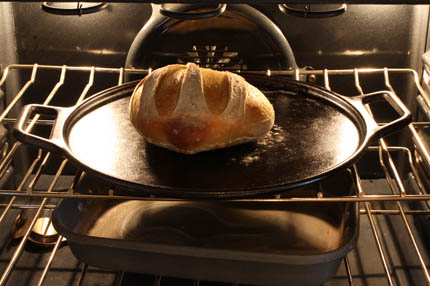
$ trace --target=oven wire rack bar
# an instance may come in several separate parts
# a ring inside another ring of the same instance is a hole
[[[381,139],[376,146],[369,147],[368,152],[378,153],[379,163],[386,176],[386,183],[392,193],[380,194],[369,193],[363,186],[358,168],[354,165],[351,171],[359,193],[353,196],[331,197],[318,196],[314,198],[275,198],[263,200],[272,203],[303,202],[361,202],[360,214],[368,219],[388,285],[394,285],[393,268],[388,258],[387,251],[382,232],[375,218],[379,216],[395,215],[401,217],[402,221],[419,262],[426,283],[430,285],[430,276],[427,269],[429,262],[425,260],[422,248],[418,245],[415,234],[411,227],[409,216],[430,214],[427,201],[430,200],[430,195],[425,185],[420,178],[416,165],[415,151],[403,146],[390,146],[385,139]],[[50,198],[67,198],[71,197],[82,198],[113,199],[168,200],[178,200],[174,198],[159,198],[147,197],[119,196],[112,193],[107,195],[79,194],[74,191],[74,185],[84,173],[78,172],[73,182],[67,189],[60,191],[53,191],[65,168],[69,163],[67,159],[63,159],[55,175],[50,182],[48,187],[45,191],[35,190],[36,185],[53,154],[42,150],[38,150],[37,156],[26,171],[21,181],[16,189],[0,189],[0,196],[9,199],[6,203],[1,203],[0,224],[4,224],[4,218],[11,209],[35,209],[36,213],[8,264],[0,279],[0,285],[6,285],[8,279],[21,255],[28,240],[31,231],[42,211],[54,209],[56,205],[47,203]],[[58,72],[58,81],[43,102],[44,106],[50,104],[54,99],[58,91],[63,85],[68,72],[78,72],[87,74],[88,80],[76,101],[76,105],[86,98],[90,91],[98,74],[112,74],[117,77],[117,81],[111,85],[122,84],[127,73],[145,75],[151,72],[151,69],[140,69],[88,67],[45,65],[34,64],[30,65],[8,65],[3,71],[0,80],[0,89],[4,88],[9,77],[14,71],[27,70],[31,71],[30,77],[16,94],[7,104],[0,116],[0,124],[13,124],[17,119],[10,116],[11,111],[26,95],[29,89],[38,79],[38,72],[48,70]],[[331,76],[352,76],[354,87],[358,93],[364,94],[362,84],[360,80],[360,75],[383,75],[386,89],[396,94],[389,77],[393,74],[399,74],[409,77],[413,82],[418,93],[424,100],[425,104],[430,105],[430,97],[420,83],[420,77],[415,70],[403,68],[375,68],[373,69],[301,70],[275,71],[236,71],[240,73],[264,74],[268,77],[278,75],[289,76],[297,79],[309,75],[322,77],[326,89],[331,89]],[[419,128],[430,126],[429,122],[414,122],[407,127],[408,131],[426,167],[430,168],[430,153],[424,140],[418,133]],[[393,157],[394,153],[402,153],[407,159],[407,164],[418,187],[419,193],[409,191],[399,173],[399,169]],[[0,180],[6,175],[14,157],[23,144],[15,141],[10,147],[6,141],[3,146],[3,155],[0,161]],[[56,254],[64,238],[59,236],[53,248],[37,285],[43,285]],[[411,201],[421,201],[426,203],[427,208],[423,210],[411,210],[404,207],[404,203]],[[41,120],[37,114],[29,123],[27,130],[31,131],[36,124],[43,125],[53,125],[53,120]],[[347,256],[344,261],[345,270],[349,284],[353,284],[353,276]],[[380,209],[375,207],[374,202],[394,202],[395,207],[391,209]],[[17,202],[17,198],[40,198],[41,202],[36,204]],[[89,268],[84,264],[78,284],[82,284]],[[118,273],[118,280],[115,285],[120,285],[122,274]],[[257,201],[257,199],[240,199],[235,201]]]

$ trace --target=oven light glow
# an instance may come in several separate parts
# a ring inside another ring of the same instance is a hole
[[[127,52],[108,49],[84,49],[79,46],[76,46],[75,49],[80,52],[84,52],[89,54],[100,55],[125,55],[126,53]]]
[[[351,56],[359,56],[367,54],[374,54],[379,52],[378,49],[375,48],[371,50],[345,50],[344,55]]]
[[[390,50],[382,50],[374,48],[375,49],[363,50],[352,50],[348,49],[346,50],[330,51],[316,50],[317,55],[323,55],[323,54],[327,55],[340,56],[349,56],[354,57],[366,55],[396,55],[394,56],[403,55],[410,55],[410,51],[394,50],[396,49]]]
[[[429,84],[430,80],[429,74],[425,71],[424,70],[423,77],[424,82],[427,86]]]
[[[119,161],[116,158],[116,154],[107,154],[105,150],[116,150],[125,146],[123,143],[121,138],[117,138],[118,131],[117,118],[121,114],[116,114],[107,108],[101,108],[94,112],[91,113],[82,120],[78,121],[72,130],[70,138],[70,143],[73,148],[74,153],[84,159],[84,163],[95,162],[95,165],[106,173],[113,172],[116,167],[115,162]],[[97,146],[91,143],[96,142],[95,138],[104,138],[103,145]],[[81,138],[90,138],[86,145],[84,140]],[[88,124],[88,121],[97,122],[92,125]],[[98,126],[98,128],[93,128],[89,126]]]
[[[359,139],[359,135],[356,129],[351,122],[345,120],[342,124],[342,128],[339,128],[340,133],[334,138],[337,138],[337,142],[332,142],[337,146],[338,154],[338,161],[344,158],[348,158],[350,156],[354,153],[358,146]]]
[[[266,73],[266,75],[270,77],[271,75],[271,71],[269,68]]]
[[[365,54],[369,52],[370,51],[360,50],[347,50],[343,53],[346,55],[351,56],[360,56]]]

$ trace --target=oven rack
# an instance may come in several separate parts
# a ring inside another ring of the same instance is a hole
[[[151,69],[110,68],[98,67],[89,67],[41,65],[36,64],[30,65],[19,64],[6,66],[0,79],[0,90],[4,87],[11,72],[15,70],[31,70],[31,74],[28,79],[18,92],[10,99],[0,116],[0,124],[9,124],[9,126],[16,122],[16,117],[10,116],[12,110],[24,99],[29,88],[36,82],[38,72],[45,70],[57,71],[59,79],[42,103],[44,105],[49,105],[55,98],[58,91],[65,82],[67,72],[77,71],[88,74],[88,81],[77,99],[76,104],[81,102],[90,94],[94,94],[89,92],[94,83],[97,73],[109,73],[117,76],[117,81],[112,83],[112,86],[122,84],[126,74],[140,74],[145,75],[151,72]],[[414,156],[409,147],[391,146],[383,139],[378,144],[367,148],[371,151],[377,151],[382,152],[380,156],[385,162],[383,166],[396,182],[399,192],[395,191],[391,194],[369,194],[363,191],[356,195],[331,198],[318,197],[314,198],[273,198],[277,201],[363,201],[403,201],[426,200],[430,199],[422,183],[418,180],[418,184],[420,188],[420,193],[408,193],[400,179],[399,172],[391,156],[391,152],[403,152],[408,159],[409,165],[416,178],[419,177],[415,168]],[[377,68],[361,69],[320,70],[303,70],[299,69],[283,71],[235,71],[238,73],[261,74],[269,76],[291,76],[298,80],[305,76],[323,76],[325,89],[331,90],[330,83],[330,76],[351,76],[358,94],[364,94],[363,87],[360,81],[360,75],[373,74],[382,75],[385,82],[386,89],[397,94],[390,82],[390,74],[402,74],[410,77],[414,84],[423,103],[430,108],[430,96],[423,88],[420,83],[420,77],[414,69],[394,68]],[[52,189],[44,191],[37,191],[32,188],[25,188],[21,187],[14,190],[0,189],[0,195],[34,197],[50,197],[65,198],[69,197],[92,198],[127,199],[153,200],[153,197],[111,195],[83,194],[76,193],[72,188],[59,192]],[[408,127],[409,135],[412,139],[420,160],[430,169],[430,151],[425,141],[418,133],[417,129],[430,127],[430,122],[413,122]],[[4,142],[1,148],[3,156],[0,162],[0,179],[7,173],[8,167],[12,164],[12,160],[18,149],[22,148],[23,144],[15,141],[11,147],[8,142]],[[29,123],[27,128],[28,132],[36,125],[54,125],[54,120],[42,120],[38,114]],[[36,167],[40,160],[39,156],[25,173],[42,172],[43,165]],[[62,170],[69,162],[65,159],[53,180],[54,183],[62,174]],[[39,152],[45,153],[45,161],[53,155],[40,149]],[[160,200],[177,200],[174,198],[156,198]],[[20,185],[24,186],[26,182],[21,181]],[[29,176],[22,180],[29,180]]]
[[[405,131],[413,141],[413,145],[390,145],[386,139],[379,140],[378,145],[368,147],[368,153],[374,153],[378,159],[375,163],[385,172],[386,191],[382,193],[367,189],[360,174],[360,168],[355,165],[350,169],[357,186],[358,194],[351,196],[325,197],[320,194],[313,198],[304,197],[284,198],[275,197],[263,200],[270,203],[275,202],[360,202],[360,215],[367,218],[384,273],[384,279],[388,285],[395,285],[395,265],[391,264],[390,254],[387,248],[383,232],[378,223],[379,217],[392,216],[399,217],[406,231],[408,239],[407,243],[411,246],[418,261],[418,267],[422,273],[423,281],[430,285],[430,275],[427,268],[430,264],[410,217],[430,215],[430,210],[427,202],[430,198],[425,180],[418,169],[421,163],[425,169],[430,169],[430,154],[425,141],[419,134],[419,129],[430,127],[430,122],[412,122]],[[4,225],[6,216],[14,209],[33,209],[35,213],[15,252],[8,263],[6,269],[1,269],[0,285],[4,285],[14,270],[28,240],[32,229],[43,211],[55,209],[56,203],[50,199],[61,198],[135,199],[144,200],[178,200],[174,198],[139,197],[114,195],[114,191],[106,195],[76,193],[73,187],[77,180],[86,174],[78,171],[67,188],[59,190],[55,188],[69,163],[67,159],[62,159],[55,175],[49,177],[46,189],[37,191],[34,187],[42,176],[45,167],[55,155],[43,150],[37,150],[37,156],[24,173],[16,188],[0,188],[0,197],[5,199],[1,204],[0,225]],[[112,85],[122,84],[127,74],[147,74],[152,70],[142,69],[43,65],[35,64],[29,65],[13,64],[5,67],[0,78],[0,89],[6,90],[4,111],[0,115],[0,123],[11,127],[16,120],[13,112],[27,96],[29,88],[38,81],[38,73],[48,71],[55,75],[58,79],[43,102],[46,106],[53,101],[66,80],[66,75],[73,72],[85,74],[88,80],[76,100],[77,104],[92,93],[92,88],[100,73],[113,75]],[[283,75],[299,79],[303,76],[311,76],[322,79],[325,88],[330,90],[332,81],[340,77],[347,77],[358,94],[364,94],[365,85],[360,81],[360,76],[365,75],[382,77],[386,89],[401,96],[391,84],[390,78],[393,74],[404,76],[410,80],[423,102],[430,107],[430,97],[420,83],[420,77],[415,70],[403,68],[370,68],[356,69],[293,70],[283,71],[236,71],[241,73],[264,74],[268,76]],[[14,141],[1,141],[0,181],[8,176],[14,157],[21,148],[25,148],[24,144]],[[28,71],[29,76],[12,96],[8,96],[9,84],[14,72]],[[42,285],[45,281],[57,251],[63,240],[60,235],[55,243],[49,258],[40,276],[38,285]],[[415,188],[410,187],[406,178],[401,175],[401,167],[394,157],[401,153],[406,159],[406,164]],[[352,285],[356,279],[347,256],[344,261],[345,271],[345,279]],[[41,120],[37,114],[29,124],[29,130],[37,125],[53,125],[53,120]],[[84,264],[78,284],[82,286],[89,268]],[[408,203],[421,202],[426,206],[421,209],[411,209]],[[115,277],[115,285],[120,285],[123,273],[112,272]],[[389,207],[381,208],[381,202],[390,202]],[[242,199],[236,201],[255,201],[258,199]],[[33,199],[39,199],[35,204]]]

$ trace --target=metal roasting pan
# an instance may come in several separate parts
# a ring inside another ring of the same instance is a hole
[[[283,77],[246,76],[247,80],[265,93],[275,108],[275,125],[267,136],[259,141],[193,155],[186,155],[156,147],[145,142],[129,121],[128,107],[129,99],[138,81],[131,82],[105,90],[92,96],[77,106],[66,108],[31,104],[24,107],[14,128],[14,134],[18,140],[49,150],[63,153],[71,162],[87,171],[123,188],[126,193],[141,195],[172,196],[186,198],[232,198],[277,193],[316,181],[348,167],[357,160],[371,139],[381,137],[396,131],[410,123],[411,114],[396,95],[388,91],[382,91],[360,96],[346,97],[313,85]],[[26,132],[26,122],[34,113],[56,115],[56,120],[49,139]],[[396,120],[379,126],[367,111],[364,104],[386,100],[400,116]]]
[[[99,268],[208,281],[217,281],[235,284],[258,285],[321,285],[336,273],[344,256],[355,247],[359,230],[358,202],[316,203],[305,203],[247,202],[186,200],[170,201],[64,199],[53,213],[53,223],[56,230],[66,238],[72,252],[79,260]],[[356,195],[356,189],[350,173],[345,170],[318,182],[301,187],[285,194],[285,196],[307,196],[314,197],[319,193],[326,197],[344,195]]]

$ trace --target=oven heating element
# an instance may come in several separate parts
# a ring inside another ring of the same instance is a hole
[[[204,48],[199,48],[195,45],[192,46],[192,51],[186,52],[187,56],[182,57],[178,57],[178,64],[185,64],[188,62],[193,62],[201,67],[226,70],[226,65],[230,69],[236,70],[239,69],[246,69],[246,65],[245,67],[243,61],[239,56],[239,52],[229,51],[228,47],[221,48],[216,46],[204,46]]]
[[[359,202],[361,219],[359,242],[357,249],[346,256],[338,274],[326,285],[336,285],[339,281],[353,285],[359,285],[376,280],[387,285],[410,285],[415,278],[415,283],[430,283],[430,275],[427,267],[430,265],[420,231],[416,226],[418,219],[430,214],[428,203],[430,196],[426,189],[426,181],[420,176],[419,166],[430,169],[430,151],[420,132],[429,128],[430,122],[413,122],[404,130],[408,135],[411,142],[396,145],[390,144],[389,140],[381,139],[368,149],[365,156],[374,157],[374,168],[380,169],[385,175],[376,189],[361,175],[362,171],[359,164],[353,166],[351,170],[358,192],[354,195],[335,197],[318,196],[311,198],[307,197],[256,199],[243,199],[247,201],[279,202],[287,204],[291,202]],[[12,188],[8,181],[12,180],[13,163],[21,149],[29,147],[13,139],[1,141],[0,182],[4,182],[0,190],[0,222],[2,229],[12,229],[17,221],[9,219],[16,216],[16,211],[27,210],[33,211],[19,237],[13,251],[6,259],[1,255],[0,285],[11,285],[22,270],[21,264],[28,247],[34,237],[34,226],[40,223],[40,219],[55,208],[61,198],[123,199],[150,200],[176,200],[172,198],[158,198],[115,195],[114,191],[106,195],[78,193],[74,188],[77,183],[86,173],[77,169],[73,175],[65,170],[72,168],[67,159],[59,159],[57,155],[43,150],[37,150],[37,155]],[[49,73],[59,81],[48,91],[42,91],[47,95],[43,102],[44,106],[53,104],[70,73],[78,73],[88,80],[82,83],[82,90],[78,91],[75,103],[79,103],[92,94],[94,82],[104,75],[110,76],[112,86],[122,84],[127,73],[146,75],[149,70],[141,69],[65,66],[41,65],[15,65],[6,66],[1,74],[0,89],[8,91],[6,84],[10,75],[18,71],[27,71],[30,75],[15,95],[11,96],[0,116],[0,121],[10,132],[16,119],[12,112],[25,101],[31,102],[29,90],[37,83],[39,73]],[[357,94],[364,94],[366,89],[365,83],[360,80],[361,76],[380,78],[384,83],[385,89],[401,96],[390,83],[393,76],[400,76],[410,80],[425,103],[430,107],[430,97],[420,83],[420,78],[416,70],[401,68],[378,68],[376,69],[311,70],[265,71],[235,71],[245,73],[264,74],[268,76],[283,75],[292,77],[298,80],[304,76],[314,76],[322,81],[325,88],[330,90],[336,80],[347,79],[355,89]],[[45,253],[43,263],[30,280],[37,285],[50,285],[51,278],[64,273],[55,266],[59,251],[68,242],[59,234]],[[104,276],[104,282],[111,280],[111,285],[122,285],[125,273],[109,270],[99,270],[85,264],[81,264],[76,260],[76,269],[67,269],[76,274],[68,285],[87,285],[85,281],[93,281],[90,276],[100,276],[100,271]],[[54,120],[41,118],[37,114],[29,123],[27,130],[40,126],[52,126]],[[377,261],[369,261],[359,258],[372,248],[379,254]],[[54,174],[44,174],[45,169],[54,158],[60,161]],[[397,247],[392,247],[394,236],[398,234],[404,237]],[[195,46],[189,56],[198,60],[199,49]],[[163,285],[163,278],[155,277],[152,285]],[[204,52],[208,55],[220,47],[207,47]],[[193,281],[191,285],[212,285],[202,281]],[[369,234],[364,246],[360,244],[360,238],[366,237],[366,230]],[[402,249],[408,252],[412,258],[404,259]],[[402,166],[397,157],[407,158]],[[405,168],[410,175],[406,177],[401,175]],[[222,51],[230,56],[237,55],[230,51]],[[400,269],[409,269],[413,274],[408,273]],[[393,228],[391,219],[398,224]],[[416,203],[424,207],[415,209]],[[41,229],[51,231],[47,226]],[[369,263],[376,263],[376,268]],[[387,220],[390,227],[386,228]]]

